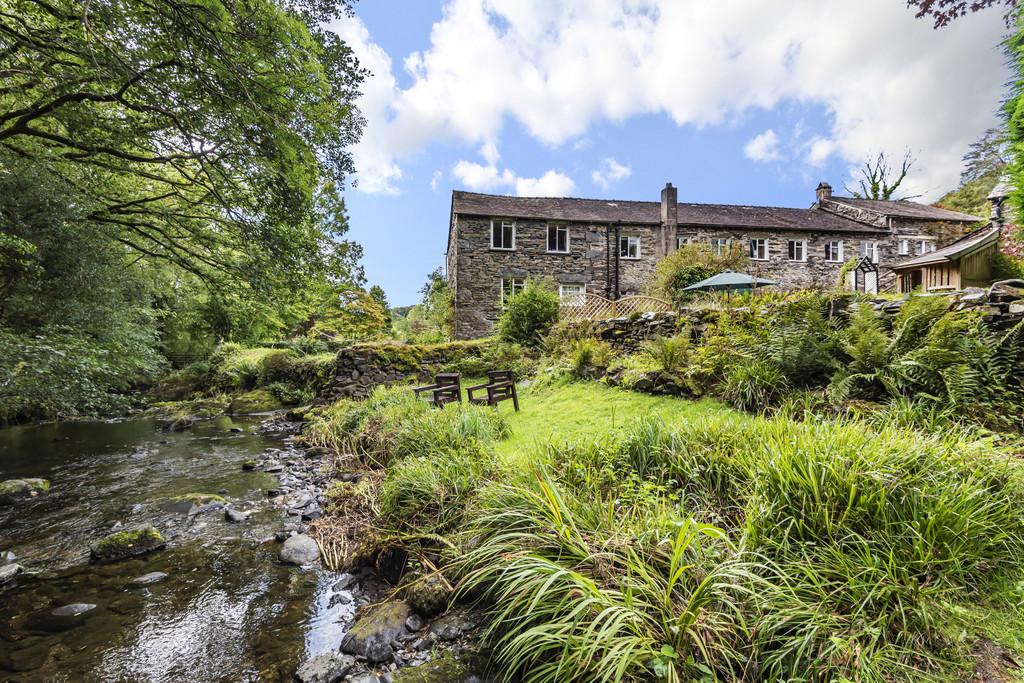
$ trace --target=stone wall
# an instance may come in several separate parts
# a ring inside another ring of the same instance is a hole
[[[695,338],[700,338],[720,311],[708,308],[685,308],[678,312],[648,313],[637,316],[579,323],[588,327],[592,336],[607,342],[619,352],[636,353],[644,341],[657,337],[669,337],[687,327]],[[974,310],[983,314],[983,321],[998,333],[1005,332],[1024,319],[1024,281],[1010,280],[997,283],[986,289],[973,288],[957,293],[947,293],[923,296],[940,296],[949,298],[951,311]],[[834,296],[825,312],[827,316],[844,317],[854,297],[848,294]],[[879,298],[868,301],[884,314],[895,315],[905,302],[906,298],[892,300]]]
[[[316,398],[315,404],[324,404],[342,398],[366,398],[376,386],[398,384],[413,381],[429,384],[437,372],[452,363],[468,357],[479,356],[490,340],[429,345],[385,344],[359,345],[343,349],[337,353],[333,369],[333,378],[325,389]]]

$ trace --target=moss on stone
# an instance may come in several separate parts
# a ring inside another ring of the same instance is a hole
[[[46,493],[50,488],[50,481],[40,478],[24,478],[22,479],[13,479],[0,482],[0,503],[12,502],[17,499],[34,497],[38,495]]]
[[[166,541],[157,529],[149,524],[139,528],[126,530],[109,535],[91,546],[91,562],[111,562],[143,554],[161,549],[166,545]]]
[[[465,664],[455,659],[451,653],[447,651],[430,661],[420,665],[401,669],[392,679],[393,683],[447,683],[451,681],[460,681],[467,677],[471,672]]]
[[[282,405],[278,399],[270,392],[264,389],[256,389],[234,397],[228,407],[229,412],[234,413],[246,413],[267,412],[280,409]]]

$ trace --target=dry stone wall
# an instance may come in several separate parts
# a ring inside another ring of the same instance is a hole
[[[437,372],[450,364],[466,358],[479,356],[492,339],[432,345],[378,344],[359,345],[343,349],[337,355],[333,369],[333,378],[327,387],[316,399],[316,404],[323,404],[342,398],[366,398],[376,386],[398,384],[412,381],[429,383]]]

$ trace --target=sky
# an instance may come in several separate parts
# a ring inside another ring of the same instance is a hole
[[[354,152],[357,171],[346,192],[351,238],[363,245],[367,283],[383,286],[392,305],[415,304],[428,273],[444,264],[452,189],[529,196],[569,196],[657,201],[666,181],[679,188],[679,201],[806,207],[813,203],[816,184],[825,179],[841,193],[865,158],[883,151],[897,163],[908,149],[915,161],[905,189],[929,202],[956,187],[968,145],[999,120],[997,114],[1010,74],[999,44],[1005,29],[999,9],[983,11],[936,31],[929,19],[916,19],[903,0],[574,0],[360,0],[354,17],[331,24],[369,71],[358,104],[367,125]]]

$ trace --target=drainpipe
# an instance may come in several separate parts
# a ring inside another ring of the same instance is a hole
[[[614,287],[612,299],[617,301],[620,297],[620,249],[621,223],[615,222],[614,227],[613,259],[614,261]]]

